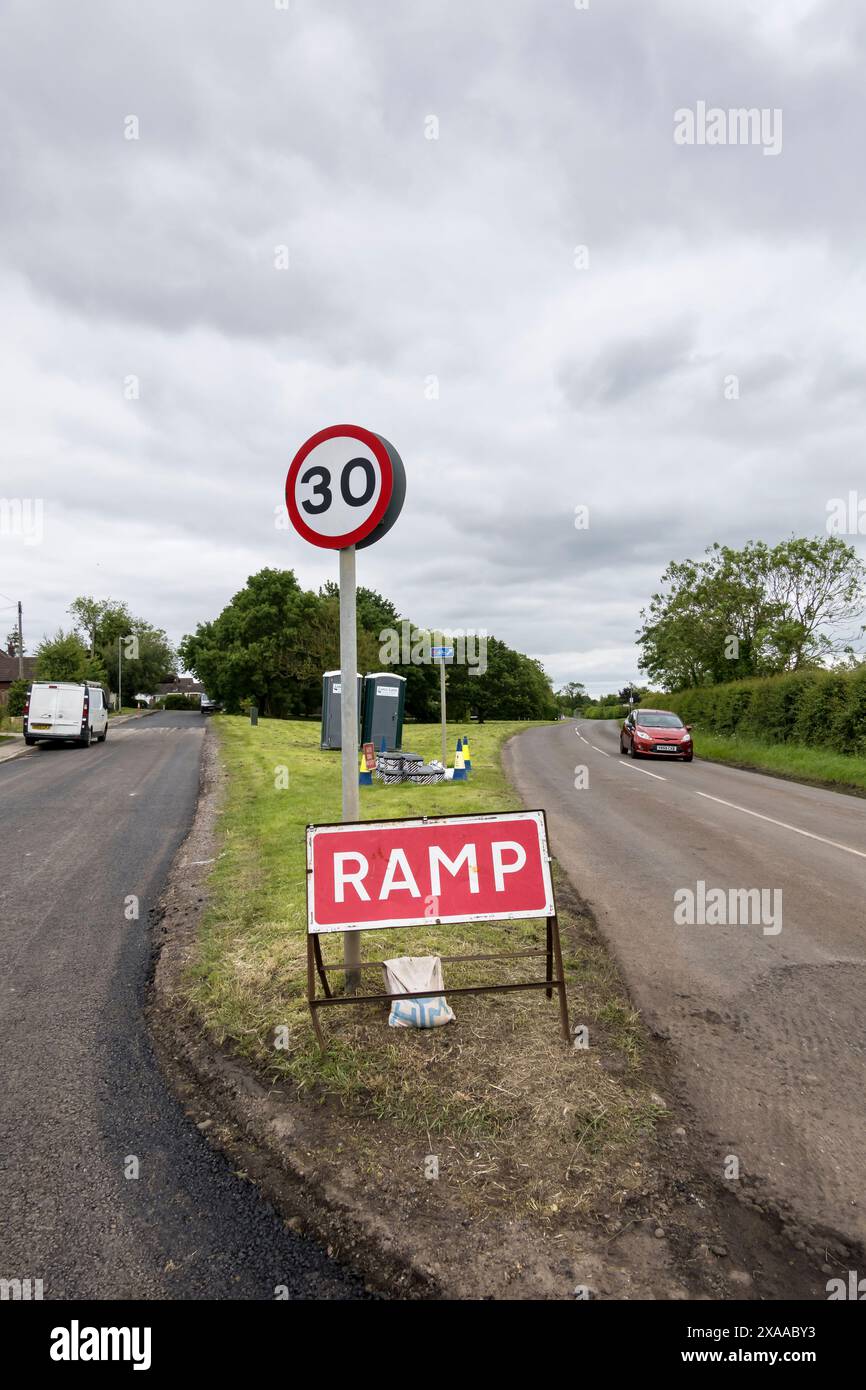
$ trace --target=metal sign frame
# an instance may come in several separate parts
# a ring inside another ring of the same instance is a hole
[[[472,921],[546,918],[546,941],[543,947],[515,951],[440,957],[443,963],[504,961],[513,959],[545,957],[545,975],[543,979],[457,987],[444,990],[449,996],[544,989],[548,1001],[557,990],[562,1037],[571,1040],[561,942],[551,874],[546,815],[542,809],[522,812],[456,816],[396,818],[377,822],[355,822],[355,828],[367,830],[401,825],[430,826],[466,821],[478,823],[510,819],[534,819],[539,826],[543,878],[549,898],[544,910],[391,920],[387,922],[327,925],[325,931],[312,925],[311,884],[313,872],[313,843],[316,832],[350,828],[343,822],[307,826],[307,1000],[317,1040],[323,1051],[326,1045],[318,1015],[320,1009],[327,1006],[378,1003],[390,1004],[396,999],[416,999],[436,997],[444,993],[442,988],[397,994],[387,993],[333,995],[327,975],[342,972],[349,978],[354,973],[385,966],[383,960],[362,961],[354,959],[326,965],[321,954],[321,936],[339,932],[397,929],[429,923],[433,925]],[[317,996],[316,987],[317,976],[324,995]]]
[[[312,934],[328,934],[340,931],[367,931],[471,921],[510,920],[524,920],[549,916],[555,912],[545,813],[537,810],[499,813],[470,813],[429,817],[407,817],[368,821],[326,823],[307,826],[307,930]],[[333,924],[316,922],[311,891],[314,874],[314,844],[318,837],[353,830],[366,832],[385,831],[398,827],[425,829],[464,823],[489,824],[504,821],[532,822],[538,829],[542,876],[546,900],[543,907],[505,911],[448,914],[433,916],[420,912],[405,916],[356,922],[348,920]]]

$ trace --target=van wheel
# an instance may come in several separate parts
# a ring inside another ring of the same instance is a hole
[[[91,742],[92,731],[88,726],[85,736],[79,739],[78,742],[79,746],[85,747],[89,747]]]
[[[24,740],[26,746],[35,746],[38,741],[37,739],[26,735]]]
[[[106,727],[101,735],[97,736],[97,741],[104,743],[107,737],[107,730],[108,726],[106,723]]]

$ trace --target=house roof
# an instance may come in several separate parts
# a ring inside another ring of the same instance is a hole
[[[157,695],[165,695],[174,693],[183,694],[190,694],[203,693],[204,686],[192,678],[184,677],[170,682],[159,684],[156,688]]]
[[[19,679],[18,662],[18,656],[10,656],[5,652],[0,652],[0,684],[7,684]],[[35,672],[36,658],[25,656],[23,661],[24,679],[33,679]]]

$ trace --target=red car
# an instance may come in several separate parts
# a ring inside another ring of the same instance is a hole
[[[632,757],[645,756],[676,757],[689,762],[693,759],[693,748],[690,725],[684,725],[677,714],[669,711],[638,709],[632,711],[623,723],[620,736],[620,754],[628,753]]]

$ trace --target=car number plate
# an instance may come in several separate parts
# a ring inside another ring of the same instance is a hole
[[[678,751],[677,746],[670,744],[657,744],[656,747],[657,751],[664,752],[674,752]]]
[[[51,725],[48,723],[31,723],[29,727],[32,729],[36,729],[41,730],[50,729]]]

